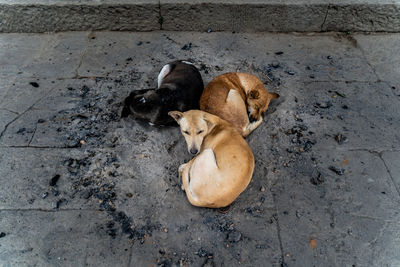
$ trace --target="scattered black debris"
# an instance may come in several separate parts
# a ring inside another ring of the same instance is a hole
[[[192,43],[187,43],[189,44],[186,44],[180,49],[185,50],[187,51],[191,49],[192,45]]]
[[[29,84],[34,87],[37,88],[39,87],[39,84],[36,82],[30,82]]]
[[[54,209],[58,209],[62,203],[66,202],[68,201],[64,198],[60,198],[62,199],[58,199],[57,201],[52,203],[53,210]]]
[[[338,144],[341,145],[347,142],[348,141],[347,137],[341,134],[336,134],[338,135],[334,135],[336,136],[334,137]]]
[[[295,75],[295,72],[290,70],[286,70],[288,71],[284,71],[288,74],[291,75]]]
[[[343,175],[345,171],[345,169],[336,167],[334,166],[330,166],[329,169],[330,170],[334,172],[338,175]]]
[[[343,98],[346,98],[346,95],[343,93],[341,93],[337,91],[334,92],[339,96]]]
[[[328,55],[327,58],[328,59],[332,59],[332,56]]]
[[[279,51],[274,53],[277,55],[281,55],[285,52]]]
[[[81,196],[80,194],[81,198],[85,199],[89,199],[92,195],[93,194],[92,190],[88,189],[87,189],[83,191],[82,190]]]
[[[24,134],[26,132],[26,128],[20,128],[17,132],[17,134]]]
[[[136,44],[138,45],[136,46],[139,46],[143,44],[143,42],[142,41],[138,41]]]
[[[59,195],[59,191],[54,188],[51,188],[51,193],[52,191],[53,196],[58,196]]]
[[[33,199],[29,199],[28,202],[29,204],[33,204],[35,201],[35,199],[31,198]]]
[[[311,74],[310,73],[309,78],[314,79],[315,77],[315,75],[314,74]]]
[[[56,186],[57,183],[60,177],[60,176],[61,175],[57,174],[50,180],[49,185],[52,186]]]
[[[273,61],[275,62],[272,62],[271,66],[274,68],[278,68],[280,65],[281,64],[277,61]]]
[[[332,102],[331,101],[327,101],[323,103],[321,103],[317,102],[314,106],[319,108],[326,109],[331,107],[332,106]]]
[[[213,32],[212,31],[211,27],[210,29],[209,27],[206,32],[209,33]]]
[[[207,251],[203,248],[201,248],[196,252],[194,253],[200,257],[207,257],[208,255]]]
[[[319,185],[323,183],[325,181],[321,173],[317,173],[319,174],[315,177],[312,177],[310,180],[310,182],[314,185]],[[296,215],[297,217],[297,213],[296,211]]]
[[[107,221],[106,228],[107,228],[106,233],[114,239],[116,237],[117,233],[117,228],[116,230],[114,221],[109,221],[108,223]]]
[[[40,123],[44,123],[46,121],[43,119],[38,119],[38,121],[36,122]]]
[[[130,56],[129,58],[126,59],[127,62],[129,62],[133,60]]]
[[[48,195],[48,192],[43,192],[45,193],[42,193],[41,197],[43,198],[41,199],[45,199]]]
[[[240,232],[236,231],[234,231],[230,232],[227,236],[227,240],[230,242],[238,242],[240,241],[242,236]]]
[[[348,109],[349,107],[346,105],[342,105],[343,110],[344,109]]]
[[[0,232],[0,238],[2,238],[6,236],[6,233],[2,232]]]

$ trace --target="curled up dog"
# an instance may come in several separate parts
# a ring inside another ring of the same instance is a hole
[[[155,125],[170,125],[175,121],[168,116],[168,112],[174,110],[185,111],[191,109],[199,109],[199,100],[204,87],[201,75],[197,68],[190,62],[178,60],[167,64],[161,70],[157,78],[158,87],[154,89],[133,90],[129,96],[125,99],[121,117],[126,117],[131,114],[136,119],[148,122]]]
[[[185,112],[174,111],[167,113],[176,120],[187,143],[188,151],[195,156],[192,160],[180,166],[178,172],[182,178],[183,186],[189,201],[192,205],[200,207],[218,208],[230,205],[246,188],[251,180],[254,169],[254,157],[250,148],[239,132],[228,122],[212,114],[198,110],[192,110]]]
[[[253,131],[263,122],[262,113],[266,111],[271,100],[280,97],[275,93],[269,93],[265,88],[262,82],[254,75],[248,73],[230,72],[216,77],[208,84],[204,90],[200,100],[200,109],[215,115],[229,122],[245,137],[249,135]]]

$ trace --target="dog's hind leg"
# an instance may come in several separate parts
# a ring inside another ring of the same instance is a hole
[[[215,186],[218,186],[218,178],[216,181],[216,177],[218,177],[218,166],[215,155],[212,148],[206,149],[193,159],[186,165],[182,174],[182,180],[185,190],[187,196],[189,201],[192,205],[199,206],[205,206],[213,203],[207,203],[196,194],[205,194],[204,190],[205,186],[209,185],[216,183]]]
[[[164,78],[170,73],[172,68],[171,68],[170,64],[168,64],[164,66],[161,70],[158,76],[158,80],[157,78],[158,83],[158,87],[159,89],[161,85]]]
[[[238,91],[233,89],[229,89],[231,90],[229,91],[226,99],[226,103],[229,104],[231,116],[235,118],[234,119],[237,125],[240,126],[238,129],[242,134],[243,136],[247,136],[249,133],[246,134],[247,129],[249,124],[246,105],[242,97]]]

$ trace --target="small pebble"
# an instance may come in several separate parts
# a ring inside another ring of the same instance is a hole
[[[261,192],[264,192],[265,191],[265,187],[263,186],[261,186],[260,189]]]
[[[210,29],[209,27],[207,30],[207,33],[211,33],[212,31],[211,27]]]
[[[327,59],[332,59],[332,56],[327,56]]]
[[[41,199],[45,199],[48,195],[48,192],[43,192],[45,193],[42,193],[41,197],[43,198]]]
[[[192,45],[192,43],[187,43],[189,44],[185,44],[181,49],[182,50],[186,50],[186,51],[191,49]]]
[[[336,167],[334,166],[330,166],[329,169],[330,170],[334,172],[338,175],[343,175],[345,171],[345,169]]]
[[[272,63],[272,67],[277,68],[280,66],[280,63],[276,61],[275,61],[273,62]]]
[[[38,121],[36,122],[40,123],[44,123],[46,121],[43,119],[38,119]]]
[[[139,46],[143,44],[143,42],[142,41],[138,41],[137,44],[137,46]]]
[[[228,238],[227,238],[229,242],[236,242],[240,241],[241,237],[242,236],[240,232],[234,231],[228,234]]]
[[[315,75],[314,74],[311,74],[310,73],[309,78],[314,79],[315,77]]]

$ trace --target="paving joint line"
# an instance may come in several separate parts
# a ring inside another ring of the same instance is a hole
[[[279,217],[278,206],[277,208],[275,193],[271,192],[275,208],[276,218],[273,216],[275,219],[277,227],[277,233],[279,244],[280,249],[281,253],[281,263],[280,261],[281,266],[285,266],[285,262],[283,246],[281,236],[281,230],[279,221]]]
[[[394,187],[396,190],[399,196],[400,196],[400,190],[396,184],[392,175],[389,168],[386,163],[382,156],[382,153],[378,153],[378,157],[380,158],[384,165],[389,176],[390,177]]]
[[[83,62],[83,59],[86,54],[86,52],[90,44],[91,37],[96,35],[94,31],[90,31],[87,36],[87,41],[85,46],[81,53],[78,65],[74,72],[75,72],[75,74],[74,78],[78,78],[79,76],[79,70]]]

